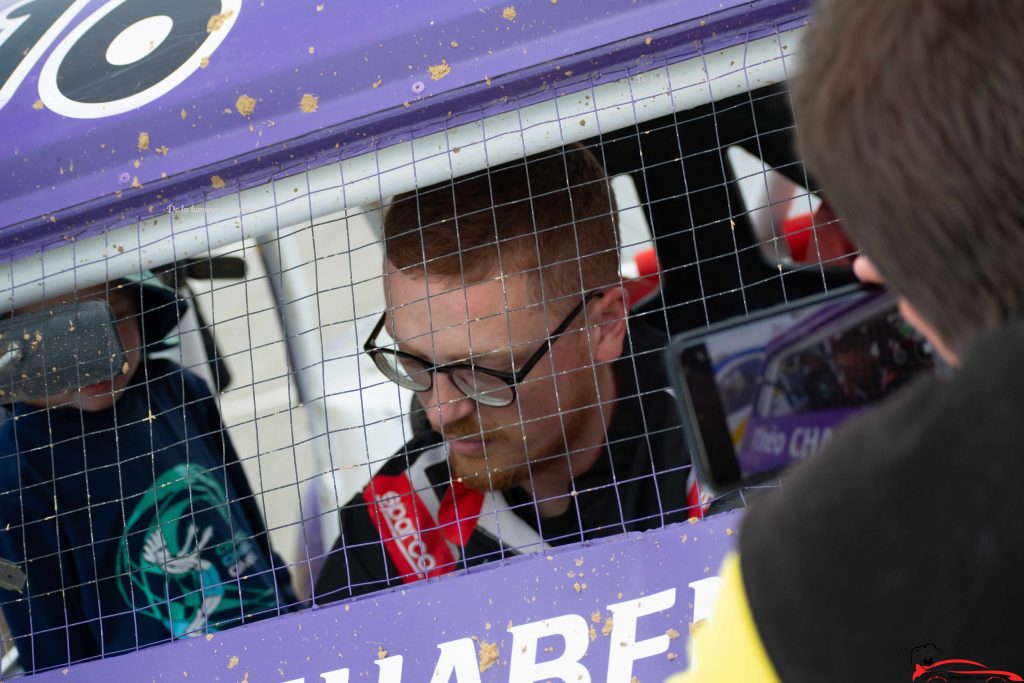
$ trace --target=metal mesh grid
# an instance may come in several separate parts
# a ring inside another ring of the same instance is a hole
[[[347,179],[341,163],[332,182],[301,174],[274,181],[256,197],[236,195],[241,242],[212,237],[218,219],[211,205],[175,208],[175,235],[218,246],[201,257],[170,239],[171,264],[146,258],[153,243],[140,221],[134,248],[109,238],[102,259],[91,253],[74,261],[134,263],[142,285],[110,277],[108,285],[57,292],[44,263],[31,305],[60,296],[75,304],[88,295],[111,303],[120,326],[139,328],[139,339],[122,342],[129,353],[124,391],[105,385],[53,400],[64,407],[8,407],[3,455],[4,552],[30,577],[22,592],[2,590],[5,647],[20,646],[16,670],[32,671],[214,631],[292,610],[556,545],[665,524],[702,514],[660,352],[669,335],[846,283],[850,275],[833,268],[851,257],[849,245],[832,239],[812,186],[793,150],[792,122],[784,86],[757,87],[744,55],[739,65],[703,82],[673,83],[669,63],[628,78],[629,101],[603,103],[596,87],[577,94],[579,113],[554,110],[557,133],[533,156],[561,165],[570,218],[548,226],[545,205],[559,195],[523,187],[530,220],[525,240],[499,237],[485,248],[508,264],[466,277],[465,253],[456,250],[457,276],[433,277],[430,257],[402,270],[382,268],[390,248],[383,238],[385,216],[403,200],[421,210],[439,197],[450,203],[465,182],[482,182],[490,191],[482,206],[452,212],[452,227],[479,211],[496,226],[505,206],[495,200],[495,170],[510,157],[507,140],[520,141],[519,159],[529,154],[526,132],[542,124],[518,109],[511,128],[490,130],[486,110],[480,125],[486,170],[460,175],[459,146],[446,129],[441,152],[412,144],[398,183],[378,172]],[[400,387],[362,350],[384,311],[388,314],[377,347],[413,353],[432,364],[470,363],[507,373],[548,344],[509,407],[486,406],[487,390],[468,399],[489,377],[458,369],[434,374],[439,394]],[[547,264],[540,236],[562,230],[572,251],[581,245],[575,201],[587,185],[604,188],[606,208],[585,218],[616,220],[619,240],[602,249],[619,267],[593,298],[574,257]],[[162,286],[190,307],[160,350],[149,322],[178,308],[174,298],[155,304],[140,293]],[[313,219],[322,197],[342,195],[375,182],[377,203]],[[572,176],[566,156],[590,154],[607,175],[589,185]],[[451,180],[421,179],[417,154],[446,162]],[[651,119],[642,112],[652,92],[672,97],[673,113]],[[438,435],[464,437],[462,469],[454,469]],[[604,131],[602,112],[627,106],[633,124]],[[246,235],[245,220],[257,217],[280,226],[275,234]],[[549,265],[576,273],[530,285]],[[617,328],[622,353],[594,349]],[[92,412],[68,405],[106,396],[110,404]],[[471,330],[480,327],[489,357],[478,359]],[[775,38],[776,60],[784,62],[784,38]],[[738,81],[737,94],[723,97],[723,83]],[[403,185],[414,192],[397,201],[392,193]],[[703,104],[692,107],[694,89],[704,91]],[[494,488],[510,469],[521,475]],[[619,275],[633,300],[620,295]],[[310,219],[294,221],[296,205]],[[553,335],[564,318],[567,334]]]

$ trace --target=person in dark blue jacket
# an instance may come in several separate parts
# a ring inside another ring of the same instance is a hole
[[[0,431],[0,556],[21,566],[28,579],[21,593],[0,589],[0,604],[14,638],[23,670],[36,671],[183,637],[206,634],[290,609],[296,603],[286,566],[271,550],[266,528],[241,465],[222,424],[215,400],[201,378],[168,360],[145,356],[175,325],[185,306],[172,291],[159,285],[117,281],[44,302],[38,308],[95,298],[109,302],[126,356],[124,371],[115,378],[42,400],[16,403]]]

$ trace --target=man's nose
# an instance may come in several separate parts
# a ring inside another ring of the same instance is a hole
[[[456,387],[447,373],[436,373],[434,377],[433,388],[431,392],[430,403],[427,407],[428,418],[434,430],[440,433],[445,425],[453,424],[474,413],[477,409],[477,404]]]

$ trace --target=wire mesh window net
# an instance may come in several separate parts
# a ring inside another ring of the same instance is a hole
[[[4,351],[6,410],[0,433],[0,489],[4,671],[28,673],[235,627],[308,607],[558,546],[682,521],[743,500],[712,501],[698,490],[664,359],[669,336],[845,284],[852,250],[797,158],[786,85],[761,86],[757,70],[771,63],[785,77],[786,35],[691,59],[686,73],[665,62],[616,83],[614,92],[596,83],[536,106],[524,104],[392,149],[377,149],[352,161],[285,174],[253,191],[168,209],[165,215],[69,247],[71,270],[38,259],[36,275],[10,274],[23,285],[4,331]]]

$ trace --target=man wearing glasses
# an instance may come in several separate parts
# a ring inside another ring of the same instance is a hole
[[[574,146],[494,168],[479,174],[397,197],[386,213],[384,229],[386,310],[363,347],[386,377],[416,394],[432,429],[403,446],[341,512],[341,534],[317,582],[317,600],[324,602],[438,575],[499,558],[621,532],[646,529],[686,518],[692,508],[689,461],[663,369],[664,317],[627,321],[628,297],[619,278],[615,207],[603,168],[589,150]]]

